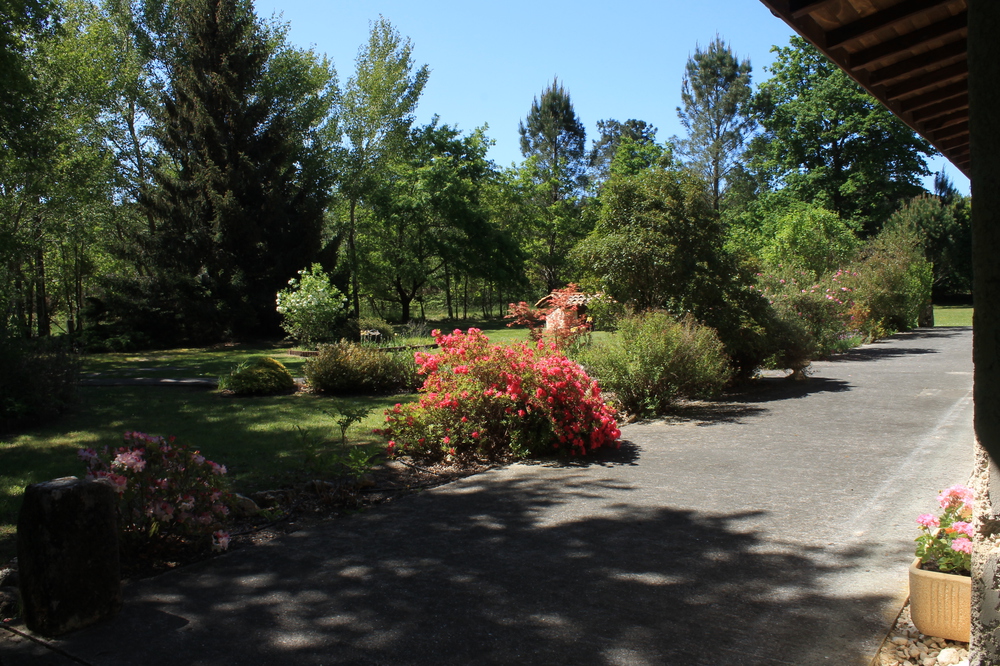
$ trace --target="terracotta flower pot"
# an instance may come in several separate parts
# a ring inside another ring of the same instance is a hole
[[[971,578],[966,576],[928,571],[919,568],[920,558],[915,558],[909,569],[910,610],[912,622],[920,632],[926,635],[957,641],[966,642],[970,641],[971,610]]]

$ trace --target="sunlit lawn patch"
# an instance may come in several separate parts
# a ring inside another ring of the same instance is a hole
[[[972,326],[973,308],[968,306],[934,305],[934,320],[935,326]]]

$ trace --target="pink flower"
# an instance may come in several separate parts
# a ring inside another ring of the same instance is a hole
[[[137,449],[135,450],[127,450],[119,452],[112,462],[112,466],[132,470],[136,472],[140,472],[146,467],[146,461],[142,459],[143,449]]]
[[[929,528],[938,527],[940,524],[939,519],[935,516],[931,514],[921,514],[917,519],[918,524],[925,527]]]
[[[443,443],[447,445],[451,441],[449,436],[445,436],[443,439]]]
[[[227,549],[231,539],[230,535],[227,531],[219,530],[212,534],[212,548],[216,551],[223,551]]]
[[[954,532],[964,534],[969,537],[973,537],[973,529],[971,524],[967,522],[963,521],[955,521],[951,526]]]
[[[965,537],[961,537],[953,540],[951,544],[951,549],[957,552],[963,552],[961,553],[971,554],[972,550],[972,541]]]

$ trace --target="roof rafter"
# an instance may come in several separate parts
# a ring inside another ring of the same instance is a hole
[[[826,47],[831,48],[852,41],[901,22],[929,9],[948,2],[950,0],[910,0],[893,6],[864,17],[846,25],[836,28],[827,32]]]

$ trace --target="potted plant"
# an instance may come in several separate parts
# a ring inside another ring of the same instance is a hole
[[[923,514],[917,518],[921,533],[917,540],[916,557],[909,569],[910,607],[912,621],[919,631],[926,635],[968,643],[970,636],[972,524],[973,492],[962,485],[955,485],[941,492],[937,499],[943,511],[941,515]]]

